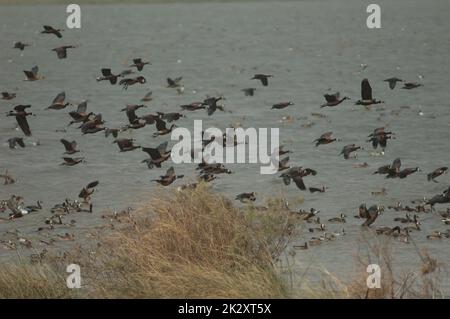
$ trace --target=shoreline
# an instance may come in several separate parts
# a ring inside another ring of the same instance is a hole
[[[17,259],[5,262],[0,272],[0,298],[193,298],[197,299],[212,298],[234,299],[249,298],[330,298],[369,299],[390,298],[440,298],[444,296],[439,285],[443,265],[425,252],[421,252],[422,263],[415,266],[414,271],[407,274],[393,266],[392,242],[388,236],[381,237],[370,232],[360,242],[364,249],[355,260],[357,270],[352,277],[345,279],[315,265],[293,264],[293,257],[306,249],[313,249],[313,243],[297,246],[299,239],[303,242],[302,229],[310,226],[303,214],[288,209],[282,196],[267,199],[263,206],[256,206],[252,203],[239,206],[223,194],[212,190],[207,184],[201,183],[195,187],[182,190],[164,189],[134,210],[111,215],[105,221],[111,228],[102,228],[92,233],[89,244],[79,245],[73,238],[71,248],[48,251],[29,247],[37,252],[28,258],[18,255]],[[381,289],[366,289],[366,266],[376,260],[383,273]],[[66,268],[70,263],[79,266],[83,275],[82,280],[85,284],[75,291],[66,287]],[[321,284],[314,284],[303,277],[308,272],[312,272]],[[410,283],[414,274],[414,288]]]

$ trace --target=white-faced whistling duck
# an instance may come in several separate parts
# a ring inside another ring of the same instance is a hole
[[[64,145],[65,149],[66,150],[64,154],[71,155],[76,153],[80,151],[76,149],[77,145],[76,141],[74,141],[70,142],[64,139],[60,139],[61,143]]]
[[[388,82],[389,86],[389,87],[392,91],[395,87],[397,82],[403,82],[403,80],[396,77],[392,77],[392,78],[385,79],[384,82]]]
[[[207,106],[207,113],[210,117],[217,109],[224,111],[223,107],[220,106],[216,103],[219,101],[223,99],[223,97],[217,97],[219,98],[213,97],[208,97],[210,98],[206,98],[203,102],[202,105]]]
[[[181,81],[183,77],[178,77],[174,79],[173,79],[169,77],[167,79],[168,88],[177,88],[181,86]]]
[[[363,79],[361,83],[361,100],[359,100],[354,104],[358,105],[371,106],[369,105],[383,103],[382,101],[377,100],[372,97],[372,89],[368,80],[369,79]]]
[[[345,96],[342,98],[340,98],[340,94],[341,93],[337,92],[334,94],[325,94],[324,97],[326,99],[326,103],[322,104],[321,107],[322,108],[327,106],[329,107],[333,107],[338,105],[344,101],[344,100],[351,99]]]
[[[80,128],[83,135],[88,134],[93,134],[106,129],[101,125],[105,122],[103,122],[101,114],[96,114],[94,118],[82,124],[79,128]]]
[[[23,43],[19,41],[20,42],[15,42],[13,48],[18,49],[22,51],[26,48],[24,47],[30,46],[30,44],[24,43]]]
[[[66,96],[65,92],[61,92],[55,97],[51,105],[45,109],[47,109],[60,110],[65,108],[68,104],[69,105],[71,104],[69,102],[65,103],[65,100]]]
[[[283,102],[277,103],[273,105],[272,105],[271,109],[282,109],[287,107],[291,105],[294,105],[294,103],[290,101],[286,102]]]
[[[166,123],[166,122],[159,118],[159,117],[155,119],[157,132],[154,133],[153,136],[154,137],[158,136],[163,135],[169,134],[175,126],[173,123],[170,128],[167,128]]]
[[[303,177],[305,177],[309,175],[311,175],[315,176],[317,173],[316,171],[309,168],[302,169],[304,168],[300,167],[292,167],[286,172],[280,175],[283,179],[283,181],[285,185],[289,185],[291,181],[292,180],[293,180],[297,187],[301,190],[306,190],[306,187],[303,181]]]
[[[422,86],[424,85],[416,82],[408,82],[403,84],[405,85],[401,88],[404,89],[408,89],[408,90],[420,87],[421,86]]]
[[[74,166],[82,162],[84,162],[84,158],[83,157],[75,158],[67,157],[63,157],[64,162],[59,165],[70,166]]]
[[[15,98],[16,97],[16,93],[2,92],[1,91],[2,99],[5,100],[11,100]]]
[[[155,181],[163,186],[167,186],[171,184],[177,179],[183,178],[185,176],[183,175],[175,175],[175,172],[173,167],[171,167],[167,170],[166,175],[164,175],[160,176],[160,179],[154,180],[151,181]]]
[[[273,77],[273,75],[260,74],[256,74],[250,79],[260,80],[263,86],[268,86],[268,78]]]
[[[428,181],[434,181],[432,182],[439,183],[434,179],[442,175],[447,173],[448,167],[441,167],[434,170],[434,171],[428,174],[427,173],[427,177]]]
[[[22,71],[25,73],[26,77],[25,81],[34,81],[42,79],[44,79],[44,77],[38,76],[38,72],[39,70],[38,66],[34,66],[30,71],[26,70]]]
[[[30,112],[30,113],[26,112],[27,107],[28,108],[32,106],[30,105],[18,105],[14,107],[14,111],[10,111],[7,115],[8,116],[15,116],[17,122],[19,126],[22,130],[25,135],[27,136],[31,136],[31,131],[27,120],[26,117],[30,115],[34,115]]]
[[[116,84],[118,77],[122,76],[120,75],[113,75],[110,68],[102,68],[101,71],[102,75],[101,77],[97,77],[96,81],[101,81],[106,80],[110,82],[112,86],[113,85]]]
[[[346,223],[346,215],[341,213],[339,217],[332,218],[328,220],[328,222],[337,223]]]
[[[133,144],[134,140],[135,139],[131,139],[121,138],[122,139],[117,139],[112,142],[117,144],[120,150],[120,152],[125,152],[134,150],[138,148],[141,148],[141,146],[137,146]]]
[[[44,30],[40,32],[43,34],[53,34],[57,36],[58,38],[62,38],[62,34],[60,32],[65,30],[61,29],[55,29],[51,26],[45,25],[43,26]]]
[[[136,67],[138,71],[142,71],[144,66],[148,64],[150,64],[150,62],[146,61],[147,62],[143,62],[141,58],[135,58],[137,59],[133,59],[133,64],[129,66],[132,67]]]
[[[243,193],[236,195],[235,200],[238,200],[242,202],[243,203],[254,202],[256,200],[256,196],[255,192],[250,192],[252,193]]]
[[[152,91],[150,91],[140,100],[143,102],[148,102],[152,100],[153,99],[152,95]]]
[[[144,105],[127,105],[125,108],[121,109],[121,112],[125,112],[130,124],[136,124],[139,120],[138,116],[137,118],[135,111],[136,112],[139,108],[148,107]]]
[[[327,188],[324,186],[320,187],[322,188],[313,187],[309,187],[309,191],[312,193],[317,193],[315,192],[323,193],[325,192]]]
[[[77,47],[70,45],[66,45],[68,46],[63,46],[52,49],[52,51],[56,52],[58,58],[61,59],[65,59],[67,56],[67,49],[71,48],[75,48]]]
[[[145,77],[141,76],[139,76],[135,78],[131,78],[121,79],[123,80],[119,81],[119,85],[123,85],[123,89],[125,89],[125,91],[128,87],[129,86],[133,85],[137,83],[144,84],[146,83],[146,81]]]
[[[204,102],[192,102],[192,103],[180,106],[183,110],[192,111],[198,110],[200,109],[204,109],[207,107],[202,103]]]
[[[393,133],[389,131],[385,131],[385,127],[382,127],[375,129],[374,132],[367,136],[371,138],[366,142],[372,142],[372,145],[374,149],[378,148],[378,145],[380,145],[382,149],[385,149],[387,145],[387,139],[391,139],[394,133]]]
[[[323,144],[324,145],[329,144],[335,141],[339,141],[340,140],[336,138],[332,138],[332,136],[333,132],[327,132],[323,134],[313,142],[316,142],[315,146],[318,147],[318,146]]]
[[[344,155],[344,159],[346,159],[346,160],[350,158],[350,155],[351,153],[363,148],[354,144],[351,144],[344,146],[340,154],[341,156],[342,154]],[[356,156],[355,157],[356,159]]]
[[[383,209],[381,206],[377,205],[372,205],[368,210],[367,208],[363,215],[365,216],[366,220],[362,225],[362,226],[366,226],[368,227],[375,222],[376,219]],[[360,206],[360,209],[365,207]]]
[[[91,115],[95,114],[92,112],[87,113],[87,100],[86,100],[82,102],[77,106],[77,110],[69,112],[69,114],[72,118],[73,120],[67,125],[69,126],[75,123],[85,123],[89,121]]]
[[[13,138],[8,139],[9,148],[12,149],[16,149],[18,145],[19,146],[23,148],[25,147],[25,142],[24,144],[23,138],[17,137],[15,137]]]
[[[254,94],[256,90],[256,88],[245,88],[241,90],[243,91],[245,96],[254,96]]]
[[[147,163],[148,168],[151,169],[155,166],[159,168],[160,168],[162,163],[170,158],[171,154],[171,150],[167,150],[168,143],[167,141],[162,143],[156,148],[148,148],[144,147],[143,146],[142,151],[147,153],[150,157],[142,161],[142,163]]]
[[[80,192],[78,196],[78,197],[83,199],[85,201],[83,202],[88,202],[88,201],[95,190],[94,188],[99,184],[99,181],[94,181],[85,186]]]
[[[161,119],[168,121],[170,123],[174,121],[176,121],[180,119],[181,117],[185,117],[186,116],[182,114],[177,112],[165,113],[161,112],[157,112],[157,113]]]

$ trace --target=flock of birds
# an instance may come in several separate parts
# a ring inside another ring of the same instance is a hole
[[[140,149],[148,155],[143,161],[149,169],[160,168],[171,158],[171,151],[167,140],[154,147],[144,147],[136,144],[134,139],[121,137],[122,133],[128,130],[136,130],[155,125],[154,137],[168,136],[176,125],[172,123],[186,117],[186,112],[206,111],[207,116],[211,116],[218,110],[226,113],[225,108],[220,102],[224,96],[210,96],[205,99],[180,106],[180,112],[157,112],[145,114],[138,114],[148,106],[141,104],[126,105],[120,112],[125,112],[127,123],[121,127],[106,127],[101,113],[88,112],[87,99],[77,105],[75,110],[69,112],[70,120],[68,126],[76,125],[82,135],[103,133],[107,139],[111,135],[120,152],[128,152]],[[399,222],[406,226],[380,227],[375,229],[376,233],[391,236],[408,243],[411,232],[421,230],[420,214],[433,212],[435,204],[450,204],[450,186],[430,199],[425,199],[411,207],[400,204],[387,208],[407,213],[404,218],[395,218],[393,222]],[[57,225],[74,226],[76,221],[65,222],[63,217],[75,212],[93,212],[92,196],[101,182],[93,181],[83,187],[75,200],[67,199],[51,208],[51,217],[45,219],[44,225],[38,228],[38,231],[54,229]],[[112,85],[119,85],[125,90],[134,85],[141,85],[147,82],[141,72],[152,63],[136,57],[129,66],[137,70],[128,69],[116,74],[109,68],[103,68],[96,80],[100,82],[104,81]],[[293,184],[302,191],[326,193],[327,187],[306,187],[304,179],[317,175],[317,171],[311,168],[289,165],[289,155],[279,161],[279,176],[285,185]],[[311,233],[322,233],[311,238],[303,245],[293,246],[299,249],[306,249],[311,245],[331,240],[345,234],[345,230],[337,233],[327,232],[327,227],[318,215],[319,211],[312,209],[291,212],[308,223],[318,225],[308,228]],[[7,140],[10,150],[26,146],[24,139],[33,135],[28,118],[35,115],[30,111],[32,106],[19,104],[13,107],[5,116],[14,118],[25,137],[15,136]],[[10,212],[8,217],[0,217],[2,221],[11,221],[43,209],[42,202],[38,201],[35,205],[26,205],[22,196],[12,195],[11,197],[0,201],[0,213]],[[404,179],[410,175],[420,171],[419,167],[402,167],[401,158],[396,158],[394,162],[378,168],[373,174],[384,175],[388,178]],[[221,174],[232,174],[233,172],[220,163],[210,163],[204,157],[197,167],[199,181],[211,182]],[[64,148],[62,165],[73,167],[83,162],[85,158],[74,156],[80,151],[76,142],[61,138],[61,143]],[[381,148],[383,153],[389,139],[395,139],[395,133],[379,127],[366,137],[374,149]],[[370,227],[385,208],[380,205],[374,205],[367,208],[365,204],[361,204],[355,217],[364,219],[363,226]],[[371,86],[367,78],[361,81],[361,98],[354,103],[369,108],[373,105],[385,102],[373,98]],[[236,137],[224,135],[221,142],[216,137],[203,134],[201,143],[205,149],[210,143],[218,143],[224,147],[237,146]],[[176,174],[172,165],[159,178],[151,180],[163,186],[168,186],[185,176]],[[60,111],[74,105],[66,101],[66,92],[60,92],[46,108],[50,111]],[[320,107],[336,107],[350,98],[337,93],[324,95],[325,101]],[[406,82],[401,79],[394,77],[385,80],[391,90],[395,89],[397,83],[403,83],[402,89],[409,90],[419,88],[422,84],[414,82]],[[333,137],[333,132],[325,132],[314,141],[316,147],[338,142],[338,138]],[[342,147],[341,154],[345,160],[356,156],[355,152],[364,148],[360,145],[349,144]],[[167,79],[167,87],[173,89],[179,94],[185,92],[181,77]],[[27,81],[37,81],[45,79],[39,73],[38,65],[24,72]],[[67,58],[67,50],[77,48],[71,44],[52,49],[60,60]],[[436,179],[447,172],[448,167],[440,167],[427,174],[428,181],[437,182]],[[256,74],[249,79],[261,82],[262,87],[268,87],[270,79],[275,76],[268,74]],[[236,199],[244,203],[256,201],[256,192],[236,194]],[[41,33],[62,38],[62,30],[45,25]],[[428,239],[450,238],[450,230],[446,232],[436,232],[428,235]],[[7,170],[1,177],[7,186],[16,182],[14,178]],[[284,109],[295,104],[290,101],[273,104],[272,110]],[[330,223],[345,223],[348,216],[342,214],[327,221]],[[2,100],[11,101],[16,98],[16,93],[2,92]],[[450,224],[450,209],[440,213],[445,224]],[[257,88],[242,88],[243,95],[250,97],[254,95]],[[280,156],[293,152],[281,147],[272,152]],[[29,44],[16,41],[14,48],[24,51]],[[144,103],[152,101],[152,92],[148,92],[140,101]],[[195,188],[198,183],[186,183],[178,189]],[[72,240],[74,235],[68,233],[58,236],[62,239]],[[21,238],[20,242],[30,246],[30,240]],[[2,244],[11,247],[11,241]],[[121,213],[129,214],[130,209]],[[359,167],[369,166],[365,163]],[[116,212],[112,217],[118,217]]]

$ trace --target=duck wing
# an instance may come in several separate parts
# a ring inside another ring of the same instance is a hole
[[[25,115],[17,115],[16,118],[16,120],[19,126],[23,132],[26,136],[30,136],[32,135],[31,132],[27,119]]]
[[[364,79],[361,83],[361,96],[363,101],[366,100],[372,100],[372,89],[368,80],[366,79]]]

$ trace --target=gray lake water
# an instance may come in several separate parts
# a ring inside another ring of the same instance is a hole
[[[305,197],[305,203],[292,208],[318,208],[323,222],[344,212],[347,216],[346,237],[297,253],[298,266],[303,263],[325,268],[344,279],[351,278],[356,265],[355,258],[363,231],[360,220],[353,218],[360,203],[390,205],[400,201],[408,205],[412,200],[441,193],[449,184],[449,175],[440,176],[439,183],[428,182],[425,174],[441,166],[449,166],[450,92],[448,87],[450,40],[449,2],[445,0],[427,1],[408,0],[378,1],[382,9],[382,29],[371,30],[366,27],[368,1],[323,1],[131,5],[82,5],[82,29],[64,30],[62,39],[38,33],[44,24],[65,28],[65,6],[0,6],[1,49],[0,54],[0,89],[18,93],[16,100],[0,102],[2,114],[18,104],[32,104],[32,110],[37,116],[28,118],[33,134],[24,149],[10,150],[6,142],[9,137],[24,135],[16,130],[14,118],[0,116],[0,171],[7,169],[17,180],[16,185],[0,186],[0,199],[6,199],[13,194],[23,195],[28,205],[42,199],[47,210],[65,198],[76,198],[80,189],[90,181],[98,179],[101,183],[93,197],[95,213],[71,215],[81,229],[102,224],[101,211],[136,207],[156,186],[149,180],[162,174],[171,164],[166,162],[162,169],[149,170],[140,162],[148,156],[140,151],[119,153],[111,138],[106,139],[103,133],[82,136],[75,126],[62,133],[54,132],[68,125],[70,107],[61,111],[44,110],[58,93],[64,90],[68,100],[75,103],[88,98],[88,111],[102,113],[108,127],[122,127],[126,122],[125,114],[119,111],[127,104],[136,104],[151,89],[154,98],[140,114],[159,111],[170,112],[180,111],[179,105],[202,100],[208,95],[224,95],[227,114],[219,111],[209,118],[204,111],[186,112],[187,117],[177,122],[178,126],[191,128],[194,119],[202,119],[204,127],[225,128],[238,121],[244,127],[280,127],[280,141],[295,153],[290,154],[291,164],[314,168],[319,175],[305,178],[306,186],[328,186],[325,194],[302,192],[293,185],[286,187],[277,175],[259,175],[259,165],[228,165],[236,174],[221,176],[213,184],[213,188],[232,196],[242,192],[257,191],[259,203],[266,197],[282,193],[291,199]],[[438,214],[421,214],[422,230],[411,235],[415,244],[448,265],[450,261],[449,240],[429,241],[425,236],[436,230],[448,230]],[[96,81],[102,67],[111,67],[114,73],[126,69],[135,56],[153,62],[142,71],[148,84],[131,86],[126,92],[120,86]],[[13,221],[0,223],[0,239],[7,236],[6,231],[17,229],[26,236],[40,238],[36,230],[50,214],[48,210]],[[379,166],[390,163],[399,156],[405,168],[419,166],[423,170],[406,178],[389,180],[371,173]],[[395,132],[397,138],[389,142],[384,156],[371,156],[372,149],[365,137],[381,125]],[[394,243],[396,264],[403,270],[417,269],[419,259],[413,244]],[[60,138],[77,141],[86,163],[73,167],[60,166],[63,150]],[[360,96],[360,82],[364,77],[370,80],[375,97],[386,102],[384,106],[366,110],[353,104]],[[134,137],[139,145],[151,147],[170,139],[169,135],[153,139],[154,125],[139,130],[122,133],[122,137]],[[337,107],[320,109],[322,97],[330,89],[352,98]],[[396,76],[411,82],[419,81],[425,85],[415,90],[389,89],[383,79]],[[363,145],[365,150],[358,152],[358,159],[344,160],[339,154],[343,146],[351,143]],[[182,76],[186,92],[180,95],[166,87],[165,78]],[[342,141],[316,148],[312,142],[328,130]],[[45,80],[25,83],[23,71],[37,64]],[[386,210],[373,226],[394,225],[393,218],[405,214]],[[65,60],[58,60],[52,48],[69,44],[76,45]],[[267,88],[249,79],[256,73],[274,74]],[[192,165],[175,165],[176,172],[194,179],[196,167]],[[270,110],[272,104],[291,100],[296,104],[283,110]],[[13,42],[18,40],[32,44],[24,52],[12,48]],[[244,97],[241,88],[256,87],[255,97]],[[450,293],[450,281],[445,277],[443,283],[447,297]],[[0,249],[0,257],[7,258],[16,253]],[[293,123],[280,123],[281,117],[294,116]],[[387,196],[372,196],[383,187],[387,188]],[[369,168],[353,168],[352,164],[368,162]],[[330,225],[328,230],[341,231],[342,225]],[[327,118],[313,117],[314,112],[325,114]],[[310,121],[315,123],[311,128],[303,126]],[[30,144],[39,140],[41,145],[35,147]],[[306,234],[298,243],[313,235]]]

